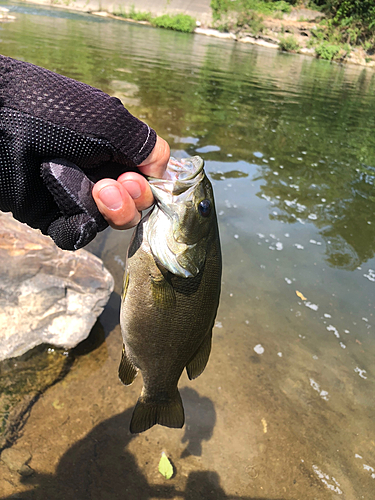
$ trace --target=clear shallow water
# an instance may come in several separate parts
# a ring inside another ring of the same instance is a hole
[[[177,472],[173,485],[180,493],[164,490],[164,497],[141,486],[142,498],[209,498],[324,499],[328,498],[371,499],[375,490],[374,362],[375,208],[374,72],[358,67],[343,67],[306,57],[282,54],[271,50],[203,37],[186,35],[88,16],[18,4],[12,7],[18,20],[0,26],[1,52],[76,78],[119,97],[134,114],[144,119],[169,141],[176,156],[199,154],[206,160],[206,170],[214,183],[224,259],[223,287],[212,356],[204,374],[195,383],[181,382],[187,416],[187,429],[178,432],[155,428],[124,443],[137,465],[136,474],[149,485],[159,481],[150,464],[164,447],[172,455]],[[60,463],[56,470],[40,455],[38,469],[55,475],[50,491],[42,480],[34,498],[60,498],[56,492],[62,479],[61,464],[68,464],[77,441],[112,428],[111,419],[134,405],[141,382],[130,390],[116,385],[116,406],[95,392],[87,402],[76,379],[97,375],[96,384],[115,384],[121,345],[118,324],[118,296],[114,297],[100,320],[107,338],[102,347],[103,365],[90,364],[89,357],[73,366],[63,397],[79,401],[82,420],[96,396],[102,417],[83,428],[71,417],[69,438],[50,450],[52,463]],[[116,291],[119,295],[129,234],[106,230],[91,246],[116,278]],[[54,427],[57,416],[48,417],[37,404],[30,419],[28,442],[40,443],[47,418]],[[89,498],[124,498],[104,481],[95,483]],[[14,491],[28,490],[16,484]],[[34,444],[34,457],[38,457],[38,447]]]

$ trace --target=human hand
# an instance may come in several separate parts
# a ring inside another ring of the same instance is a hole
[[[2,79],[0,106],[0,211],[11,212],[15,218],[49,235],[59,247],[68,250],[75,250],[83,247],[110,224],[116,228],[125,228],[136,224],[140,217],[140,211],[152,205],[153,199],[147,180],[137,172],[161,178],[169,158],[169,146],[145,123],[139,120],[126,110],[119,99],[112,97],[97,89],[34,65],[0,55],[0,75]]]
[[[109,179],[102,179],[95,184],[92,193],[94,199],[99,210],[110,226],[116,229],[127,229],[136,225],[139,221],[141,217],[141,212],[151,206],[154,200],[150,187],[146,179],[141,175],[134,172],[125,172],[117,180]],[[158,135],[155,146],[151,153],[138,167],[141,172],[145,175],[158,178],[162,177],[166,168],[170,155],[170,149],[168,143]]]

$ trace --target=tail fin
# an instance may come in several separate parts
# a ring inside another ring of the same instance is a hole
[[[154,401],[142,395],[140,397],[134,409],[130,425],[130,433],[140,433],[152,427],[153,425],[158,424],[172,428],[181,428],[184,424],[184,411],[180,393],[177,391],[174,397],[160,402]]]

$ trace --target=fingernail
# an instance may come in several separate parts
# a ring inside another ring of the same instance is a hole
[[[108,209],[112,210],[116,210],[121,208],[123,202],[121,194],[117,187],[113,186],[107,186],[100,190],[98,196],[101,201]]]
[[[133,199],[136,199],[140,197],[142,193],[140,186],[137,182],[129,180],[127,181],[122,182],[122,184],[128,192]]]

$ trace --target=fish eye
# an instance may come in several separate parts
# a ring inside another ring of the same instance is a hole
[[[202,217],[207,217],[210,215],[211,211],[211,203],[209,200],[205,199],[206,200],[201,201],[198,206],[198,210]]]

